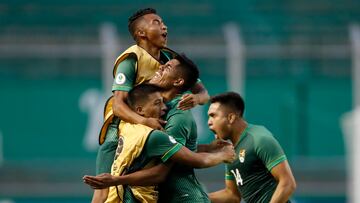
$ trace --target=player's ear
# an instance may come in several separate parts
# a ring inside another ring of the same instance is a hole
[[[138,30],[137,28],[136,35],[139,37],[145,37],[145,35],[146,35],[144,30],[140,28]]]
[[[182,78],[178,78],[178,79],[174,81],[173,85],[177,87],[179,87],[183,85],[184,83],[184,79]]]
[[[229,113],[227,117],[229,123],[232,124],[235,122],[237,115],[234,113]]]
[[[144,115],[143,108],[141,106],[137,106],[135,109],[136,113],[143,116]]]

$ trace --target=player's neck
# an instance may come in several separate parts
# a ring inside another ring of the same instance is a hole
[[[152,46],[151,44],[147,43],[146,43],[141,42],[137,45],[141,47],[146,51],[154,58],[157,60],[160,60],[160,48]]]
[[[248,125],[246,121],[242,119],[240,119],[234,124],[233,129],[231,136],[231,140],[234,145],[236,145],[239,141],[241,137],[242,133],[243,133],[247,126]]]
[[[164,102],[168,102],[175,98],[179,93],[178,92],[175,88],[171,88],[173,89],[165,90],[166,91],[162,92],[162,96],[164,100]]]

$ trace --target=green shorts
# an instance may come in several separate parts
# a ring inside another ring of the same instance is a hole
[[[111,167],[114,160],[114,158],[116,150],[118,143],[118,125],[119,121],[114,121],[109,125],[107,130],[105,142],[99,147],[96,162],[96,173],[97,175],[103,173],[111,173]]]

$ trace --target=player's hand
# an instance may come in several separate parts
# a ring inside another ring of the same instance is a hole
[[[102,189],[107,188],[111,186],[115,186],[115,177],[108,173],[104,173],[96,176],[91,176],[85,175],[83,178],[83,182],[87,184],[93,188],[94,189]]]
[[[161,119],[153,118],[146,118],[142,124],[154,129],[158,130],[162,130],[162,131],[164,130],[163,125],[167,124],[165,123],[167,122]]]
[[[230,145],[232,146],[232,143],[228,141],[221,139],[216,139],[210,143],[209,146],[209,151],[215,151],[220,149],[225,146]]]
[[[181,99],[181,100],[178,105],[178,109],[185,110],[191,109],[192,108],[199,104],[199,96],[196,94],[184,94]]]
[[[221,147],[221,151],[223,154],[223,158],[224,158],[223,162],[226,163],[231,163],[235,160],[236,156],[236,155],[233,145],[227,145],[222,148]]]

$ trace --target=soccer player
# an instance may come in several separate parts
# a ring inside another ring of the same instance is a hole
[[[199,76],[199,71],[194,63],[184,55],[179,55],[165,64],[166,65],[160,67],[160,69],[150,81],[150,83],[155,84],[165,89],[162,94],[169,110],[166,115],[166,119],[167,123],[165,127],[166,132],[173,137],[180,143],[193,151],[197,151],[197,129],[195,121],[190,111],[191,110],[184,111],[177,108],[179,102],[184,92],[190,88],[196,81]],[[199,203],[210,202],[208,196],[195,176],[194,169],[190,167],[185,167],[179,163],[172,166],[172,167],[164,182],[159,185],[159,202],[170,203],[170,202],[195,203]],[[167,173],[164,171],[160,173]]]
[[[133,124],[122,121],[120,124],[121,135],[119,139],[119,144],[117,148],[114,162],[112,168],[113,179],[124,173],[129,173],[135,171],[153,164],[155,158],[160,158],[161,162],[166,162],[169,160],[182,163],[190,166],[200,168],[213,166],[222,162],[231,162],[235,155],[232,146],[226,146],[214,153],[195,153],[183,146],[170,136],[161,131],[153,129],[141,124]],[[133,88],[129,93],[128,98],[129,106],[136,112],[145,117],[150,117],[159,118],[164,112],[165,108],[158,86],[142,84]],[[111,187],[106,202],[134,202],[138,201],[145,202],[157,202],[157,193],[153,186],[147,187],[128,187],[124,185],[112,184],[118,186]],[[99,181],[94,177],[84,176],[85,182],[91,185],[91,180]]]
[[[213,203],[228,202],[240,202],[241,199],[248,203],[257,203],[261,202],[280,203],[289,202],[289,198],[296,188],[296,183],[286,157],[281,147],[271,133],[265,127],[248,123],[244,120],[243,115],[245,107],[243,100],[238,93],[230,92],[211,97],[211,104],[208,111],[208,124],[210,129],[221,139],[229,139],[234,145],[237,156],[235,161],[226,165],[225,182],[225,189],[208,194]]]
[[[161,64],[164,64],[178,54],[166,47],[167,43],[168,30],[161,18],[154,9],[148,8],[142,9],[133,14],[129,19],[128,26],[129,31],[136,43],[123,52],[117,59],[115,63],[113,72],[114,80],[112,89],[113,95],[108,101],[105,106],[104,117],[104,123],[101,129],[99,137],[100,149],[99,147],[96,163],[96,173],[98,174],[110,172],[118,140],[118,127],[120,120],[146,125],[154,129],[163,129],[164,121],[159,118],[146,118],[136,113],[127,105],[126,100],[129,91],[135,86],[149,81],[154,75]],[[191,108],[197,105],[206,103],[209,99],[208,93],[200,81],[190,88],[193,93],[184,94],[178,108],[184,110]],[[106,197],[107,191],[106,190],[95,190],[93,198],[93,202],[101,201]]]

